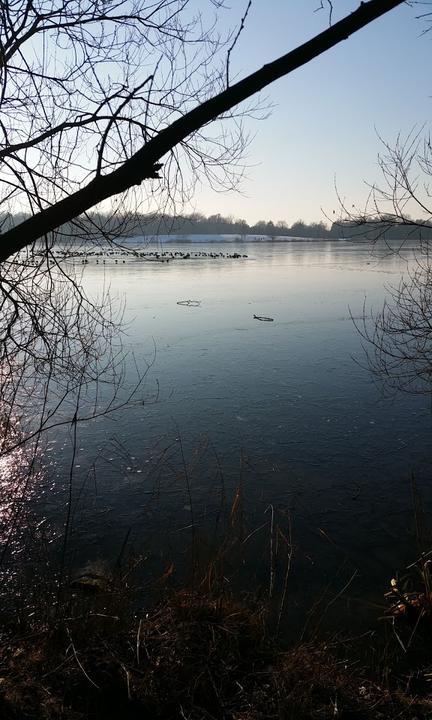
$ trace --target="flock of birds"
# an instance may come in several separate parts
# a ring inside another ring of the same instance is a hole
[[[129,259],[140,259],[149,261],[167,263],[174,260],[205,259],[234,259],[247,258],[247,255],[235,252],[231,253],[196,251],[191,252],[175,251],[139,251],[122,249],[112,250],[59,250],[54,253],[56,257],[64,259],[81,259],[82,264],[88,263],[91,259],[95,259],[97,264],[101,260],[103,264],[107,260],[112,260],[116,263],[120,262],[125,263],[125,257]]]

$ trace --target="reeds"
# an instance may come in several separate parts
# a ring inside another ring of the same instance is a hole
[[[184,589],[168,595],[145,611],[134,613],[124,604],[116,608],[117,615],[96,611],[101,598],[77,602],[70,615],[52,626],[3,641],[0,647],[0,716],[6,720],[52,720],[57,717],[67,720],[134,718],[205,720],[268,720],[280,718],[312,719],[357,718],[419,718],[419,703],[388,693],[367,680],[363,673],[331,655],[321,646],[304,644],[283,652],[267,634],[265,609],[262,605],[241,603],[228,594],[213,596]]]

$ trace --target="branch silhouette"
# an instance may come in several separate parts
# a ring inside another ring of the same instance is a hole
[[[72,220],[102,201],[125,191],[149,178],[157,177],[159,162],[165,155],[188,137],[281,77],[294,71],[338,44],[354,33],[401,4],[405,0],[371,0],[360,4],[359,8],[310,40],[227,88],[223,91],[184,114],[149,140],[117,169],[106,175],[98,175],[82,188],[39,212],[2,235],[0,247],[0,262],[67,222]]]

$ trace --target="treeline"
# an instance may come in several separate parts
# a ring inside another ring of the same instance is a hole
[[[235,235],[241,238],[248,235],[255,235],[268,238],[285,237],[323,239],[329,238],[366,239],[374,239],[379,238],[401,240],[409,237],[415,240],[424,239],[432,239],[432,224],[413,220],[411,224],[396,223],[393,219],[384,217],[378,220],[370,220],[366,223],[350,221],[339,221],[328,225],[322,222],[307,223],[301,220],[289,225],[283,221],[276,222],[263,220],[249,225],[245,220],[216,214],[207,217],[200,213],[178,216],[165,214],[141,215],[97,214],[93,213],[60,227],[60,235],[93,238],[100,237],[100,235],[129,237],[143,235],[149,236],[166,235]],[[2,233],[26,219],[24,214],[6,214],[0,217],[0,228]]]
[[[333,236],[328,226],[323,223],[314,223],[308,224],[300,220],[290,226],[281,220],[277,222],[261,220],[254,224],[249,224],[245,220],[222,216],[221,214],[212,215],[207,217],[201,214],[194,214],[175,218],[167,216],[157,218],[150,224],[155,233],[166,234],[172,233],[181,234],[225,234],[242,236],[247,235],[254,235],[272,237],[284,236],[291,237],[299,237],[320,238]]]
[[[130,234],[165,235],[169,234],[186,235],[202,234],[207,235],[237,235],[241,237],[248,235],[254,235],[272,238],[281,237],[324,239],[336,239],[340,238],[355,239],[373,239],[381,237],[385,239],[405,239],[406,237],[432,239],[432,225],[426,225],[421,221],[413,221],[412,225],[397,224],[386,217],[379,221],[370,220],[366,223],[348,221],[339,221],[328,225],[323,222],[306,223],[300,219],[290,225],[283,221],[276,222],[261,220],[254,224],[248,224],[245,220],[226,217],[220,214],[212,215],[207,217],[201,214],[196,213],[191,215],[179,216],[159,215],[154,217],[144,216],[135,219],[135,227],[130,226]]]
[[[75,222],[68,223],[60,228],[61,233],[67,235],[81,235],[85,233],[92,234],[100,230],[108,234],[119,234],[124,237],[128,236],[149,235],[192,235],[196,234],[209,235],[237,235],[241,237],[247,235],[253,235],[273,237],[283,236],[316,238],[337,237],[339,232],[331,230],[323,223],[314,223],[308,224],[300,220],[290,226],[282,221],[276,222],[263,220],[251,225],[244,220],[227,217],[218,214],[207,217],[198,213],[176,216],[166,214],[148,215],[111,215],[90,213],[85,217],[81,217]],[[26,215],[20,214],[13,215],[8,214],[0,217],[0,224],[2,233],[26,219]]]

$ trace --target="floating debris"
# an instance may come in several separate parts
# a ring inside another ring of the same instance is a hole
[[[181,301],[177,301],[177,305],[179,305],[191,307],[198,307],[201,305],[201,301],[197,300],[183,300]]]
[[[260,316],[258,316],[254,314],[254,319],[256,319],[260,321],[269,322],[275,321],[274,320],[274,319],[270,317]]]

